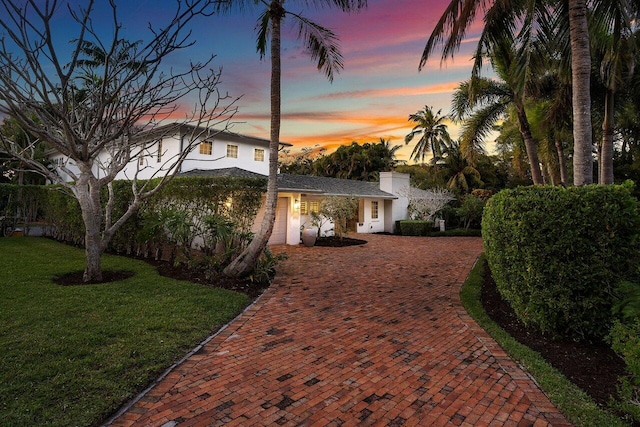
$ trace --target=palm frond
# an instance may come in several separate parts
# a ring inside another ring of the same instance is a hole
[[[266,9],[260,15],[256,24],[255,28],[257,33],[256,42],[256,51],[260,54],[260,59],[264,59],[266,55],[269,44],[269,38],[271,30],[270,20],[271,20],[270,14],[268,9]]]
[[[343,59],[339,49],[339,40],[334,32],[297,14],[288,14],[295,17],[298,21],[298,36],[304,40],[304,44],[311,56],[312,60],[317,61],[318,70],[322,70],[330,82],[334,80],[334,75],[344,68]]]
[[[488,0],[452,0],[447,7],[434,28],[425,46],[419,65],[419,70],[422,69],[431,55],[438,46],[442,48],[441,64],[448,58],[453,58],[454,53],[458,51],[461,43],[465,36],[467,31],[475,20],[479,10],[486,10],[486,4],[491,2]]]

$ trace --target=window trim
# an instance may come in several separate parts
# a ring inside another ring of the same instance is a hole
[[[226,153],[226,157],[229,158],[233,158],[238,159],[239,149],[238,145],[231,144],[227,144]],[[234,150],[232,149],[230,152],[230,148],[234,146]],[[234,154],[233,151],[235,150],[235,155],[231,155],[229,154]]]
[[[259,148],[254,148],[254,161],[260,162],[264,162],[266,157],[265,156],[265,149]],[[258,158],[258,153],[262,154],[261,155],[260,158]]]

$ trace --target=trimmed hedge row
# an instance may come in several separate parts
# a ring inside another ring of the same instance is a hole
[[[143,203],[139,211],[125,222],[112,239],[108,247],[109,251],[130,253],[146,243],[147,237],[142,233],[147,221],[156,217],[157,212],[170,207],[177,210],[186,211],[198,216],[215,215],[229,219],[239,231],[249,231],[260,206],[262,194],[266,191],[266,179],[237,178],[227,177],[177,177],[171,181],[156,195]],[[19,186],[0,183],[0,215],[15,215],[16,211],[36,212],[29,216],[28,221],[43,220],[51,226],[51,231],[55,239],[81,246],[84,242],[84,226],[78,201],[56,186]],[[119,180],[112,183],[114,194],[113,218],[119,218],[126,210],[132,200],[131,181]],[[107,187],[102,191],[103,205],[107,202]]]
[[[638,250],[636,246],[640,232],[639,202],[632,195],[632,185],[625,184],[616,186],[591,186],[570,188],[552,187],[528,187],[502,191],[489,200],[484,212],[482,227],[485,250],[498,289],[524,323],[538,327],[542,332],[582,339],[601,339],[607,335],[612,323],[613,290],[621,280],[632,275],[638,264]]]
[[[399,233],[404,236],[426,236],[430,234],[433,228],[433,221],[417,220],[401,220],[397,221],[396,228]]]

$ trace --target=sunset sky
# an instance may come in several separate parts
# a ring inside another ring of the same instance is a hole
[[[294,2],[284,3],[287,7],[334,31],[339,37],[345,68],[331,83],[318,71],[296,36],[296,29],[291,25],[285,25],[283,33],[282,129],[280,140],[294,144],[294,149],[319,145],[331,150],[342,144],[372,142],[390,138],[393,145],[404,145],[404,136],[413,128],[407,116],[429,105],[445,114],[449,112],[452,90],[470,75],[471,64],[470,53],[476,46],[479,25],[468,34],[468,38],[455,58],[441,67],[439,54],[435,56],[422,71],[418,73],[418,64],[427,39],[449,0],[369,0],[369,7],[359,13],[346,14],[330,9],[319,10],[297,8]],[[200,18],[193,24],[193,37],[196,45],[173,59],[177,65],[215,53],[214,68],[223,67],[221,90],[240,98],[232,131],[265,138],[269,138],[269,60],[260,60],[255,48],[257,10]],[[167,11],[175,7],[175,0],[141,0],[119,3],[125,38],[135,39],[149,21],[156,23],[166,22]],[[400,150],[398,158],[407,160],[412,148],[411,144]],[[455,138],[458,133],[456,126],[450,123],[450,132]]]

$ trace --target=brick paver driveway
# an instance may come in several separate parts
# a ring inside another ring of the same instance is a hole
[[[564,418],[520,368],[470,319],[460,304],[458,290],[483,247],[479,238],[416,238],[393,236],[359,235],[369,242],[361,246],[341,248],[278,247],[290,256],[280,269],[274,284],[258,302],[156,385],[130,409],[114,421],[112,425],[197,426],[222,425],[352,426],[359,425],[393,426],[488,425],[524,426],[569,425]]]

